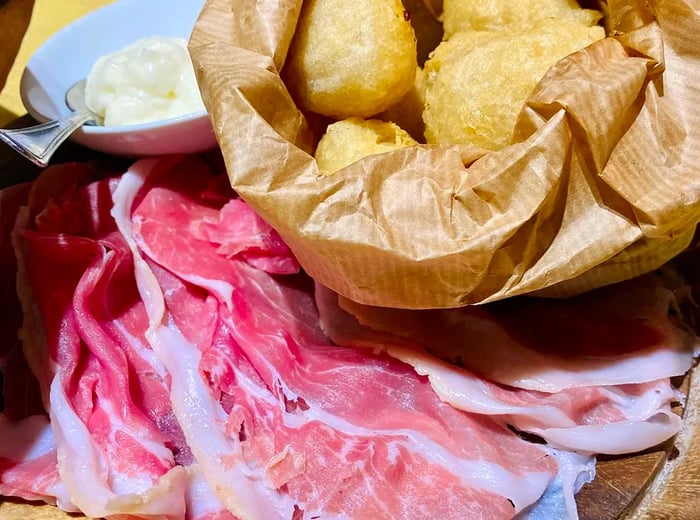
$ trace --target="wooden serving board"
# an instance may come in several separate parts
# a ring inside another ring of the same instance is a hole
[[[700,520],[700,373],[696,370],[681,381],[680,388],[687,397],[686,406],[678,412],[683,414],[684,420],[683,430],[670,442],[641,454],[612,458],[601,458],[596,466],[597,476],[593,483],[585,486],[577,497],[580,520]],[[80,516],[66,514],[52,506],[25,503],[21,501],[0,498],[0,520],[54,520],[84,518]],[[33,179],[40,170],[0,144],[0,188],[16,183]],[[105,158],[82,148],[68,144],[57,154],[55,162]],[[17,122],[15,126],[24,126],[29,122],[25,119]]]
[[[696,369],[685,377],[680,389],[687,397],[686,405],[682,411],[684,422],[682,431],[673,439],[662,446],[637,455],[599,460],[596,467],[597,475],[594,482],[584,487],[577,497],[581,520],[700,520],[700,375]]]

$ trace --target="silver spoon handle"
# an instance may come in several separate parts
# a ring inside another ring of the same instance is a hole
[[[0,129],[0,140],[31,161],[41,167],[45,167],[56,150],[72,133],[88,121],[94,119],[93,115],[86,111],[72,113],[67,117],[33,126],[19,129]]]

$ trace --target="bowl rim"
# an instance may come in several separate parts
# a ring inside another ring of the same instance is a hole
[[[155,121],[125,125],[113,125],[109,126],[101,125],[84,125],[80,128],[85,134],[96,135],[101,135],[115,133],[124,134],[142,132],[156,130],[162,127],[167,127],[198,120],[210,117],[205,109],[198,111]]]

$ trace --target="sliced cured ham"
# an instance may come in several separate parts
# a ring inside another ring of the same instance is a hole
[[[635,319],[612,303],[578,311],[598,318],[596,330],[613,333],[608,338],[581,327],[578,338],[603,337],[593,350],[582,339],[572,343],[567,355],[560,355],[561,345],[522,327],[541,318],[536,306],[518,309],[516,300],[497,306],[418,315],[355,306],[309,280],[280,236],[231,191],[217,164],[196,156],[140,160],[118,177],[89,165],[65,165],[47,170],[33,186],[14,233],[24,320],[23,332],[26,360],[37,380],[40,399],[0,420],[0,434],[10,442],[0,448],[0,493],[41,500],[97,517],[202,520],[420,519],[424,518],[566,520],[577,518],[574,494],[594,476],[594,454],[641,450],[673,434],[681,424],[669,405],[678,396],[667,378],[688,368],[694,337],[682,335],[665,313],[671,299],[661,290],[644,301],[645,289],[634,297]],[[567,312],[551,307],[558,324],[567,323]],[[625,342],[620,343],[613,323],[620,318]],[[487,360],[489,349],[512,364]],[[532,442],[520,432],[535,433],[547,443]],[[636,376],[629,369],[637,363],[642,367]],[[613,294],[610,302],[625,300]]]
[[[677,306],[674,294],[663,286],[661,277],[651,274],[565,300],[553,300],[538,298],[518,298],[483,306],[446,310],[410,311],[364,306],[340,297],[339,305],[367,327],[410,340],[423,346],[436,356],[461,365],[496,383],[534,391],[553,392],[579,387],[646,383],[686,373],[692,364],[694,346],[698,345],[697,338],[681,328],[670,314]]]
[[[42,501],[52,504],[56,504],[66,511],[78,512],[78,510],[71,502],[69,494],[58,473],[55,440],[47,417],[43,415],[35,415],[13,422],[0,415],[0,467],[0,495],[17,497],[33,501]]]
[[[172,400],[194,455],[223,501],[239,518],[289,518],[304,511],[304,518],[421,518],[432,515],[442,518],[509,518],[538,500],[559,470],[556,461],[544,448],[524,441],[490,418],[461,412],[439,400],[427,381],[405,364],[384,355],[330,345],[318,326],[318,318],[311,293],[296,286],[298,280],[282,281],[240,258],[229,259],[215,243],[187,236],[188,228],[197,228],[210,211],[192,197],[190,171],[202,169],[193,164],[159,178],[155,165],[141,162],[124,175],[117,193],[115,215],[121,231],[139,257],[137,268],[141,292],[151,313],[150,339],[174,378]],[[206,321],[194,334],[186,332],[181,309],[203,309],[214,299],[219,319],[210,345],[200,341],[212,314],[196,313]],[[178,409],[177,401],[194,405]]]
[[[116,180],[110,178],[84,185],[71,178],[64,179],[55,198],[45,197],[42,203],[37,202],[47,190],[46,183],[54,184],[57,180],[49,173],[46,179],[40,178],[35,185],[29,207],[22,211],[15,234],[20,271],[28,354],[44,391],[55,442],[54,458],[60,479],[77,508],[90,516],[105,517],[128,514],[134,517],[186,518],[188,489],[201,488],[201,478],[195,486],[197,467],[185,470],[193,459],[169,402],[169,376],[143,336],[149,322],[136,288],[131,253],[110,214]]]
[[[28,500],[39,500],[58,505],[68,511],[76,511],[58,474],[55,439],[43,406],[37,381],[32,375],[22,352],[19,331],[22,320],[21,308],[15,290],[17,263],[10,237],[19,209],[29,201],[31,184],[27,183],[0,190],[0,299],[3,303],[3,315],[0,321],[0,374],[2,382],[2,392],[0,396],[0,472],[0,495],[19,497]]]
[[[427,376],[433,388],[443,400],[460,409],[494,417],[520,430],[541,436],[552,446],[582,452],[612,454],[632,453],[654,446],[676,434],[682,425],[681,418],[672,411],[671,404],[681,397],[667,378],[647,383],[607,386],[574,387],[551,393],[522,389],[495,383],[468,369],[448,363],[427,353],[421,345],[385,332],[379,332],[359,324],[355,317],[340,308],[337,295],[322,287],[317,287],[316,294],[324,330],[337,344],[382,350],[414,367],[417,373]],[[440,335],[442,331],[436,328],[434,335]]]

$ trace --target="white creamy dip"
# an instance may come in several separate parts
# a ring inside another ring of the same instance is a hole
[[[204,106],[197,85],[191,60],[184,39],[172,37],[155,36],[141,39],[114,53],[100,57],[95,63],[87,79],[86,88],[86,103],[91,110],[103,118],[102,124],[106,126],[127,125],[157,121],[203,110]]]

